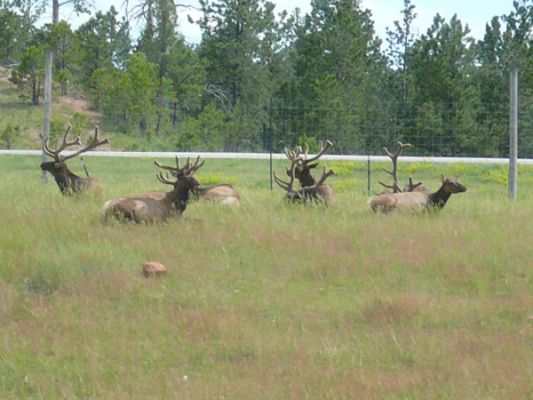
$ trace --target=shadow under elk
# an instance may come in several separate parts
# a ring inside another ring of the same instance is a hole
[[[70,195],[74,193],[84,192],[92,188],[99,188],[97,180],[90,177],[84,178],[77,175],[70,171],[66,163],[66,161],[79,155],[109,142],[107,138],[99,140],[99,127],[95,125],[95,131],[94,136],[89,143],[66,156],[60,153],[70,146],[81,146],[82,144],[79,135],[74,141],[68,142],[67,138],[72,128],[72,124],[69,124],[60,144],[55,149],[51,149],[49,139],[43,140],[43,149],[44,153],[53,158],[53,161],[42,162],[39,168],[52,174],[60,190],[63,195]]]
[[[330,204],[334,202],[336,198],[335,193],[332,187],[324,182],[327,177],[318,185],[316,180],[311,173],[312,169],[316,168],[319,164],[318,159],[334,145],[328,140],[324,143],[320,142],[320,149],[318,153],[312,157],[308,156],[309,147],[306,142],[303,147],[297,146],[292,150],[285,147],[284,152],[288,160],[291,161],[291,168],[285,170],[289,177],[297,179],[301,188],[313,188],[313,190],[305,190],[301,192],[305,198],[304,200],[309,201],[322,202],[326,204]],[[329,176],[333,174],[330,170]],[[278,178],[276,180],[279,186]]]
[[[156,176],[161,183],[172,185],[173,189],[163,195],[153,195],[149,193],[140,196],[124,197],[108,201],[104,204],[103,213],[105,218],[113,217],[138,223],[164,222],[171,216],[176,215],[181,215],[185,210],[189,201],[191,192],[197,188],[200,183],[192,176],[204,163],[199,156],[193,164],[189,157],[184,166],[180,168],[178,157],[176,157],[176,167],[168,167],[155,162],[161,169],[168,169],[172,168],[175,180],[170,180],[168,176],[160,172]]]
[[[440,188],[436,192],[422,191],[418,191],[391,193],[383,193],[371,199],[368,203],[373,211],[387,213],[397,210],[402,211],[408,211],[416,213],[426,210],[433,209],[442,209],[446,204],[452,194],[466,192],[466,187],[458,182],[457,179],[449,179],[442,176]]]

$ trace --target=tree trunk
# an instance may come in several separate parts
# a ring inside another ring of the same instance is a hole
[[[32,105],[37,105],[39,104],[38,87],[38,82],[36,77],[32,78]]]

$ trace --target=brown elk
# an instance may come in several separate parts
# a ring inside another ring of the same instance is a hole
[[[240,197],[237,191],[229,184],[222,183],[220,184],[205,186],[199,186],[193,189],[192,192],[195,198],[201,200],[217,202],[230,206],[240,206]],[[159,162],[155,161],[155,163],[158,167],[169,171],[173,176],[177,177],[177,171],[175,167],[161,165]],[[157,191],[153,191],[146,194],[156,198],[162,196],[162,193]]]
[[[101,145],[109,143],[107,138],[99,140],[99,127],[95,125],[95,133],[91,142],[70,154],[66,155],[59,154],[68,147],[77,145],[81,147],[81,140],[79,136],[74,141],[68,142],[67,138],[72,128],[70,123],[63,137],[62,143],[57,146],[54,150],[50,148],[49,138],[43,141],[43,150],[46,154],[54,159],[53,161],[44,162],[40,164],[41,169],[46,171],[52,174],[60,190],[63,195],[70,195],[74,193],[83,192],[92,187],[98,187],[97,180],[89,177],[85,178],[80,177],[70,171],[67,166],[66,161]]]
[[[322,196],[324,183],[329,176],[334,175],[334,171],[328,170],[324,166],[321,178],[313,183],[312,185],[301,187],[298,189],[294,189],[294,182],[296,175],[296,169],[300,159],[294,159],[291,163],[291,167],[287,171],[289,178],[288,182],[284,181],[277,176],[274,171],[274,180],[282,189],[286,191],[286,196],[287,200],[297,203],[301,202],[305,204],[309,201],[314,202],[324,202],[327,206],[327,203]]]
[[[441,186],[436,192],[422,191],[418,191],[391,193],[383,193],[372,199],[368,203],[374,212],[380,212],[387,213],[396,210],[416,212],[431,209],[442,209],[446,204],[452,194],[466,192],[466,187],[455,180],[441,177]]]
[[[200,183],[192,176],[204,163],[199,156],[193,164],[188,157],[186,164],[180,168],[178,157],[176,157],[176,167],[169,167],[156,163],[160,168],[175,171],[174,176],[175,180],[170,180],[168,176],[160,172],[156,176],[159,181],[165,184],[172,185],[173,189],[163,195],[152,195],[149,193],[140,196],[124,197],[108,201],[104,204],[103,211],[105,217],[114,217],[139,223],[158,222],[162,222],[166,221],[168,217],[177,214],[181,215],[186,209],[190,197],[190,193],[196,189]]]
[[[316,189],[311,191],[306,190],[302,193],[307,197],[307,200],[312,200],[329,204],[334,202],[336,197],[333,188],[327,184],[316,185],[317,182],[311,173],[311,170],[317,167],[319,163],[315,162],[328,150],[333,146],[332,142],[328,140],[324,143],[320,142],[320,150],[314,157],[308,157],[309,146],[306,142],[303,147],[297,146],[292,150],[286,147],[284,150],[286,156],[291,163],[297,162],[294,168],[294,172],[292,172],[292,164],[290,169],[285,170],[290,179],[293,173],[295,178],[298,180],[301,188],[310,187],[316,187]]]

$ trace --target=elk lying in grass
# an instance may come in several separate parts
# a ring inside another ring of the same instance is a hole
[[[180,168],[178,159],[176,156],[176,167],[169,167],[158,164],[161,168],[166,169],[172,168],[175,172],[174,176],[175,180],[171,180],[160,171],[156,176],[160,182],[173,186],[173,189],[163,195],[153,195],[147,194],[139,196],[125,197],[108,201],[104,205],[103,213],[105,217],[114,217],[139,223],[144,222],[162,222],[166,221],[168,217],[177,214],[181,215],[185,210],[190,197],[190,193],[198,187],[198,182],[192,175],[203,165],[204,161],[200,162],[200,157],[197,158],[194,164],[188,159],[184,167]]]
[[[196,199],[208,201],[212,201],[231,206],[240,206],[240,197],[237,191],[229,184],[222,183],[208,186],[199,186],[193,189],[192,192]],[[177,169],[174,167],[161,165],[159,162],[155,161],[155,165],[170,172],[175,177],[177,177]],[[146,193],[155,198],[162,196],[162,192],[154,191]]]
[[[370,206],[374,212],[380,212],[387,213],[396,210],[418,212],[429,209],[442,209],[446,204],[451,195],[457,193],[466,192],[466,187],[455,180],[442,177],[442,183],[440,188],[435,192],[431,193],[428,191],[417,191],[393,193],[383,193],[374,198],[369,201]]]
[[[320,179],[309,186],[300,187],[299,189],[294,189],[294,182],[296,174],[295,172],[299,159],[294,159],[291,164],[291,168],[287,170],[289,176],[289,180],[287,183],[278,177],[274,171],[274,180],[282,189],[286,191],[286,196],[287,200],[297,203],[301,202],[305,204],[309,201],[314,202],[322,202],[327,205],[327,203],[322,196],[324,183],[329,176],[334,175],[334,172],[324,167],[322,175]]]
[[[333,203],[336,197],[333,189],[330,185],[322,183],[318,185],[310,170],[315,168],[320,164],[316,161],[334,144],[328,140],[324,143],[320,142],[320,150],[314,157],[308,157],[309,148],[307,142],[303,147],[297,146],[292,150],[285,148],[284,151],[287,158],[291,163],[291,168],[286,170],[288,177],[293,178],[292,173],[299,182],[301,188],[306,188],[315,187],[315,190],[306,190],[301,193],[306,197],[306,200],[318,201],[327,204]],[[294,164],[294,172],[292,169]]]
[[[67,166],[66,161],[92,149],[110,142],[107,138],[99,140],[99,128],[95,125],[95,133],[91,142],[72,153],[68,155],[59,154],[68,147],[76,145],[81,147],[81,141],[80,137],[70,143],[66,140],[73,126],[69,124],[65,133],[61,144],[57,146],[54,150],[50,148],[49,137],[43,143],[43,150],[46,154],[54,159],[54,161],[43,162],[40,166],[42,170],[44,170],[52,174],[60,190],[63,195],[70,195],[73,193],[84,192],[91,188],[98,187],[97,180],[89,177],[85,178],[80,177],[70,171]]]

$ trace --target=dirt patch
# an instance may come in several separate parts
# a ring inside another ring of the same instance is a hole
[[[96,117],[100,116],[100,114],[89,109],[89,103],[87,100],[79,98],[75,98],[67,96],[59,97],[59,106],[66,106],[73,109],[75,111],[86,115],[89,117]]]
[[[3,82],[12,84],[9,80],[9,79],[11,75],[11,70],[7,68],[3,67],[0,67],[0,82]]]

